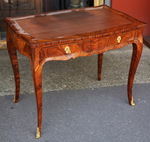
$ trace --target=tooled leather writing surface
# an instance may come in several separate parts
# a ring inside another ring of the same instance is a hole
[[[25,18],[16,20],[16,21],[24,31],[26,31],[28,34],[37,39],[47,39],[60,38],[64,38],[70,36],[84,34],[93,32],[100,31],[111,28],[118,27],[123,25],[132,24],[132,21],[129,20],[115,13],[110,12],[110,10],[106,8],[100,7],[94,9],[90,8],[78,10],[69,10],[66,12],[51,14],[43,15],[32,18]]]

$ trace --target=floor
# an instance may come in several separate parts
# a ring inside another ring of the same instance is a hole
[[[20,96],[20,102],[16,104],[12,103],[13,95],[3,96],[0,97],[0,142],[67,142],[131,142],[149,142],[150,140],[150,83],[146,84],[139,84],[135,85],[133,90],[134,98],[136,105],[134,106],[130,106],[127,101],[126,86],[108,87],[103,87],[92,89],[87,89],[60,91],[44,92],[43,97],[43,122],[42,137],[39,139],[35,139],[36,121],[36,109],[35,98],[34,94],[25,94]]]

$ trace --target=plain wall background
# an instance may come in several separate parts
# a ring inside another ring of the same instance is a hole
[[[112,8],[114,8],[115,9],[126,13],[144,22],[148,25],[145,26],[144,32],[144,36],[150,36],[150,0],[112,0]]]

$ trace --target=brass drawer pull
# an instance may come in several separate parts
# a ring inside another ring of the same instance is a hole
[[[65,49],[66,54],[72,53],[71,52],[70,47],[68,46],[66,46]]]
[[[120,43],[121,41],[121,36],[118,36],[117,38],[117,42]]]

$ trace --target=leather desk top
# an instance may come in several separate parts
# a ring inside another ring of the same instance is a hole
[[[7,23],[8,23],[12,26],[14,31],[16,32],[29,43],[49,42],[54,41],[56,42],[61,40],[74,39],[79,40],[84,37],[98,35],[108,35],[115,32],[115,33],[120,32],[128,31],[134,27],[138,26],[143,25],[143,22],[137,20],[123,13],[118,12],[106,6],[99,6],[101,7],[96,7],[77,9],[67,10],[54,12],[44,13],[38,15],[34,15],[14,18],[6,18]]]

